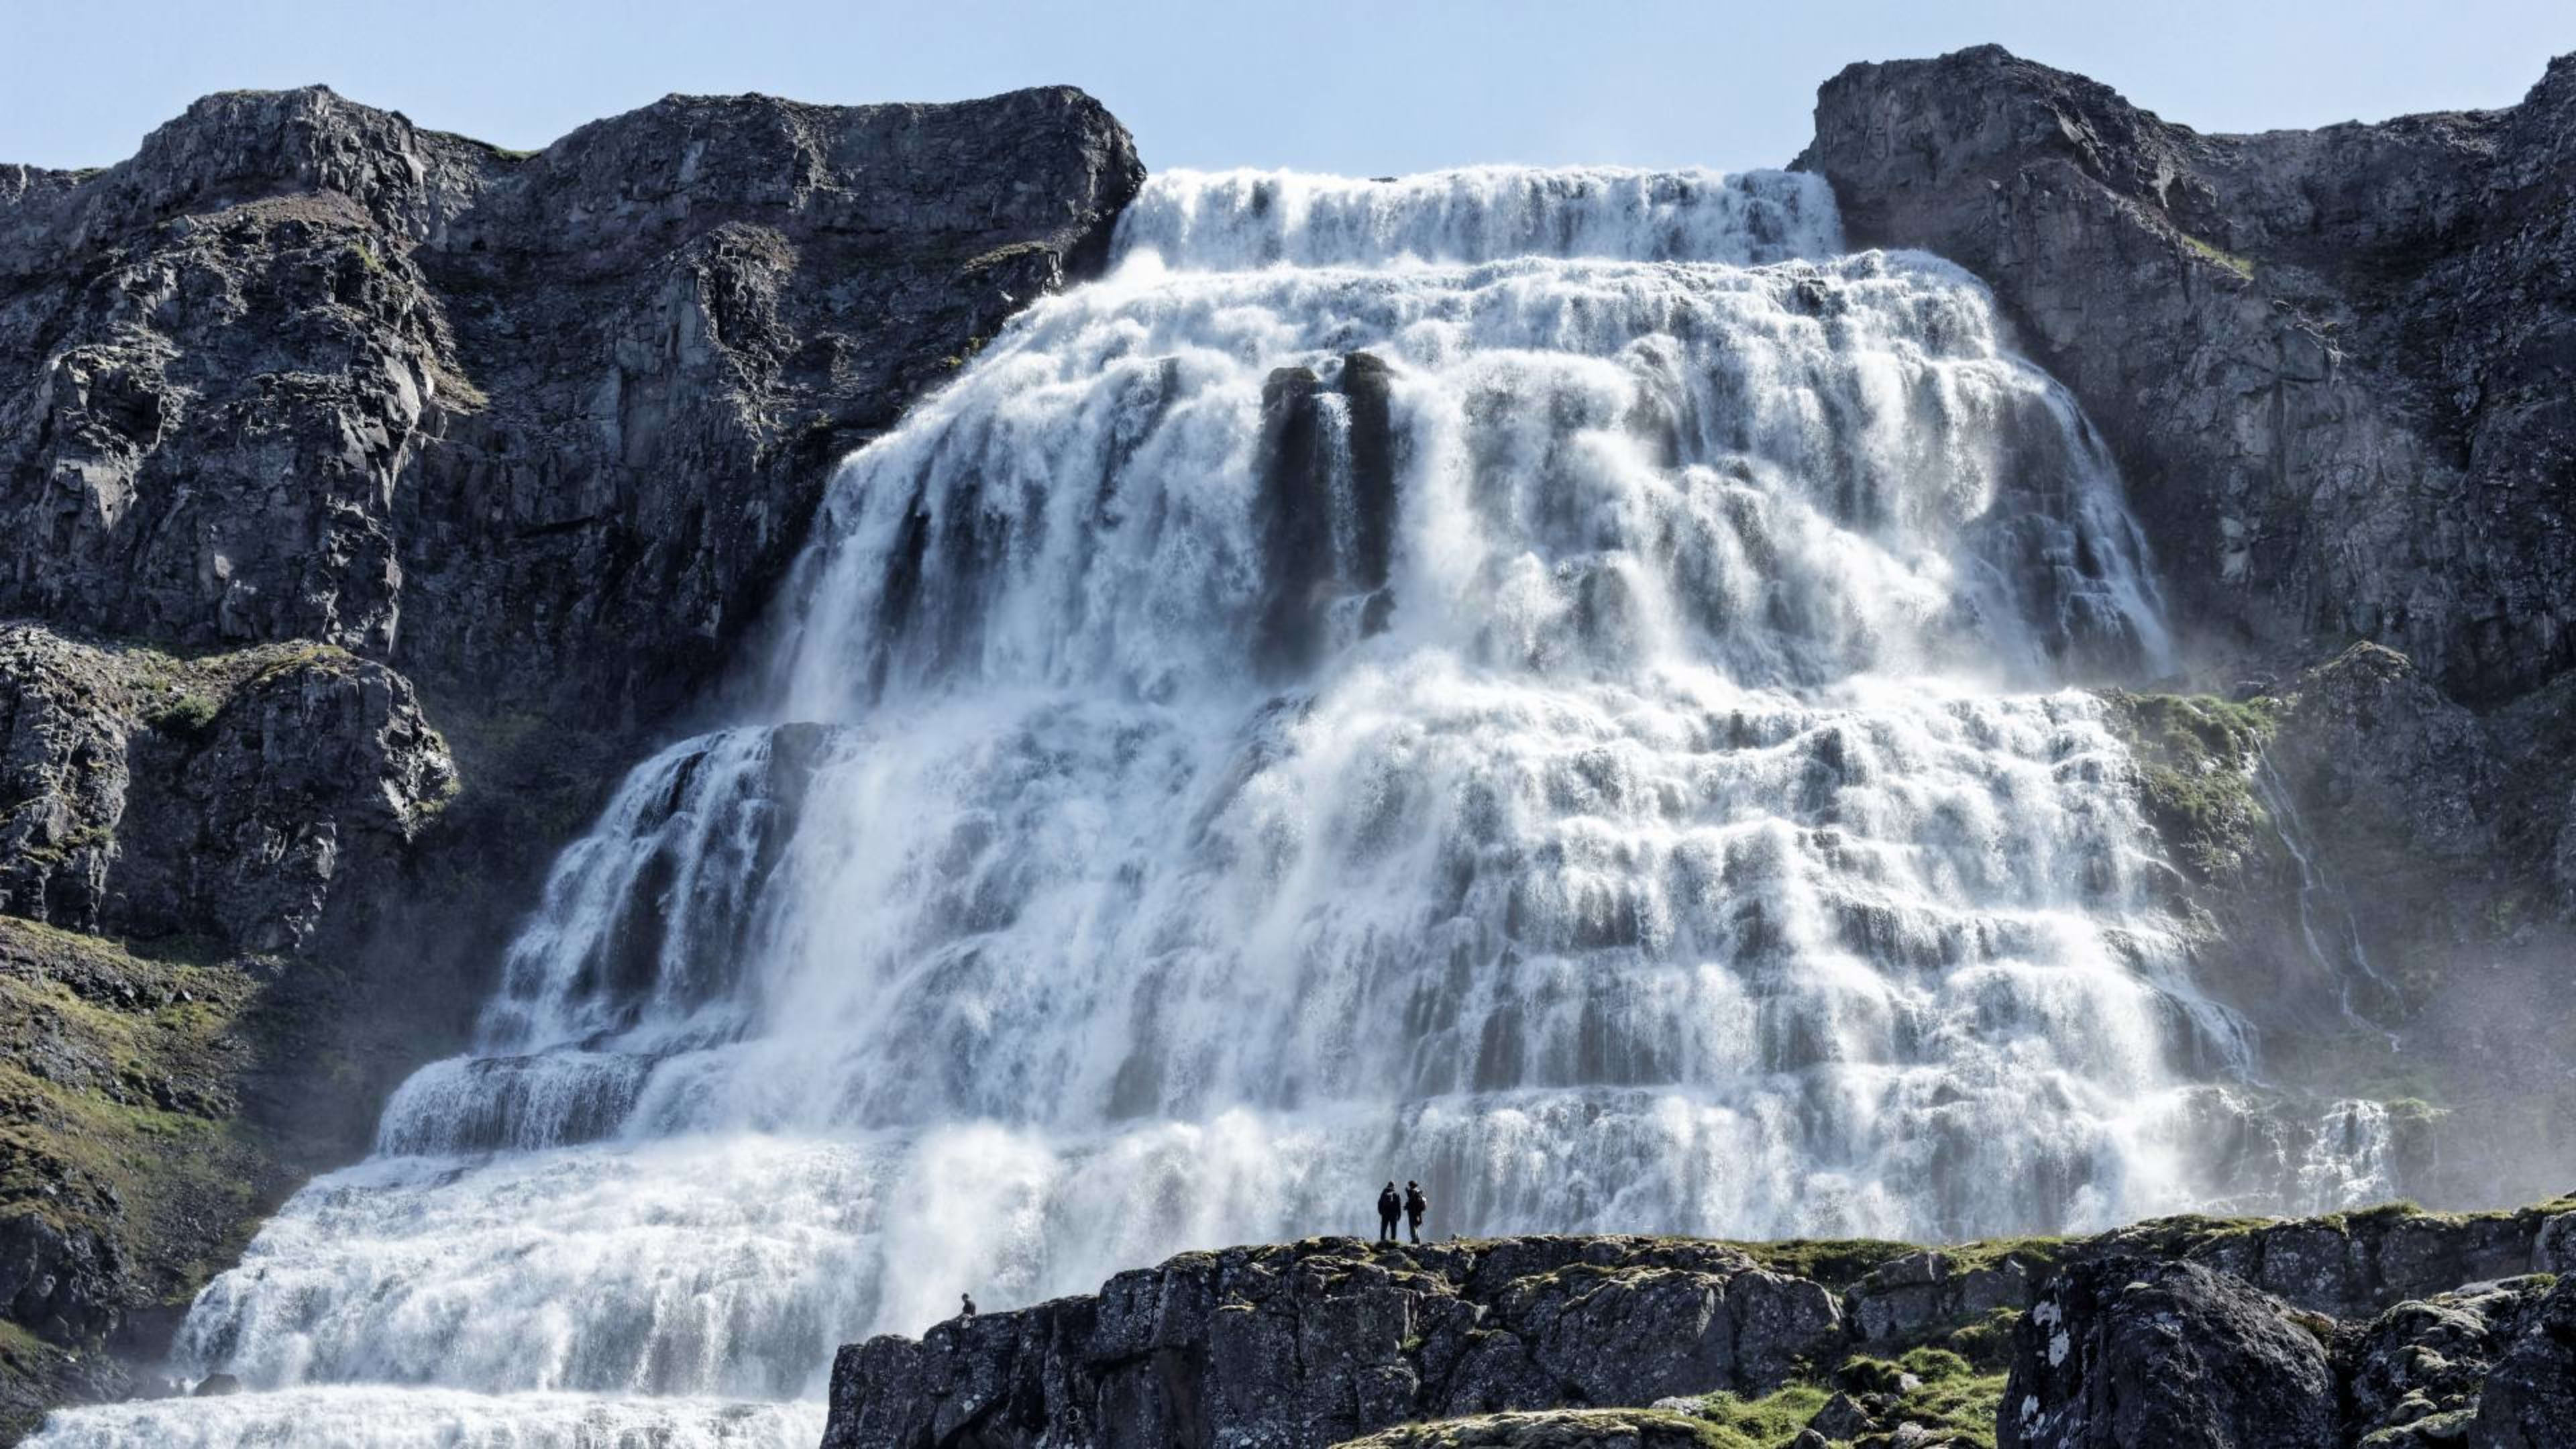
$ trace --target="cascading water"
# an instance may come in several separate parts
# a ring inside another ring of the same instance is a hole
[[[375,1158],[313,1183],[196,1302],[176,1356],[262,1393],[59,1415],[44,1443],[732,1443],[811,1442],[833,1346],[877,1329],[919,1331],[971,1288],[989,1308],[1075,1289],[1181,1248],[1366,1228],[1378,1182],[1421,1178],[1440,1230],[1929,1236],[2090,1226],[2293,1186],[2248,1186],[2207,1145],[2236,1123],[2250,1048],[2230,1017],[2192,992],[2122,748],[2073,679],[2155,670],[2167,643],[2115,477],[2065,393],[2003,348],[1985,289],[1935,258],[1842,254],[1829,192],[1806,176],[1477,170],[1389,183],[1256,175],[1162,177],[1129,212],[1110,277],[1038,304],[839,476],[788,589],[771,719],[680,744],[636,769],[592,834],[564,854],[467,1057],[425,1068],[388,1105]]]

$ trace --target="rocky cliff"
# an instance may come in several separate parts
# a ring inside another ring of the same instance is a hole
[[[2204,135],[2134,107],[2105,86],[1983,46],[1935,60],[1851,66],[1820,89],[1814,142],[1798,162],[1832,181],[1854,243],[1927,248],[1977,271],[2020,325],[2023,345],[2079,394],[2116,454],[2178,604],[2218,641],[2287,646],[2309,656],[2364,638],[2407,654],[2450,693],[2479,704],[2524,692],[2576,663],[2567,596],[2570,468],[2576,468],[2576,142],[2576,56],[2558,59],[2519,107],[2248,136]]]
[[[2447,1216],[2401,1208],[2301,1221],[2171,1219],[2088,1239],[2027,1239],[1928,1250],[1873,1242],[1740,1244],[1645,1238],[1522,1238],[1386,1247],[1343,1238],[1189,1255],[1111,1279],[1098,1294],[941,1324],[919,1340],[886,1336],[844,1349],[835,1365],[826,1449],[941,1449],[956,1445],[1324,1446],[1375,1433],[1386,1446],[1579,1443],[2152,1446],[2496,1444],[2574,1443],[2576,1396],[2549,1377],[2568,1349],[2553,1326],[2575,1300],[2554,1278],[2576,1268],[2576,1199],[2511,1213]]]
[[[836,108],[754,97],[670,98],[521,155],[310,89],[209,96],[103,172],[0,168],[0,621],[0,780],[0,914],[59,929],[0,922],[13,1031],[0,1055],[0,1124],[14,1151],[0,1182],[1,1419],[67,1387],[113,1388],[118,1369],[65,1357],[108,1342],[141,1352],[256,1213],[305,1173],[361,1149],[382,1091],[456,1040],[543,863],[756,622],[836,461],[950,373],[1020,306],[1095,264],[1143,172],[1124,129],[1080,91],[1047,88],[955,105]],[[155,1153],[152,1143],[207,1132],[223,1153]]]
[[[567,700],[629,716],[667,713],[746,624],[800,533],[828,466],[971,351],[1019,306],[1095,260],[1142,172],[1123,130],[1088,96],[1059,88],[952,106],[817,107],[761,98],[670,98],[519,157],[312,90],[211,96],[150,137],[135,159],[91,176],[0,170],[0,610],[196,649],[303,637],[394,663],[432,691],[530,708]]]

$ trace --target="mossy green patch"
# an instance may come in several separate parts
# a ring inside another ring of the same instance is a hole
[[[1725,1245],[1744,1251],[1766,1270],[1785,1275],[1807,1278],[1838,1289],[1849,1287],[1883,1264],[1919,1251],[1918,1245],[1873,1239],[1824,1240],[1795,1239],[1772,1242],[1731,1241]]]
[[[179,691],[145,714],[144,721],[152,729],[184,739],[194,739],[202,736],[220,712],[221,702],[208,694],[194,691]]]
[[[2197,256],[2221,266],[2244,280],[2250,281],[2254,276],[2255,266],[2250,259],[2224,250],[2187,233],[2177,233],[2187,250]]]
[[[2231,702],[2216,697],[2148,694],[2113,689],[2102,694],[2112,725],[2133,748],[2141,804],[2178,862],[2200,880],[2219,879],[2240,868],[2255,846],[2256,832],[2269,821],[2256,793],[2252,775],[2278,722],[2270,701]]]
[[[1696,1413],[1716,1429],[1712,1442],[1726,1449],[1771,1449],[1791,1443],[1830,1398],[1829,1391],[1810,1384],[1793,1384],[1761,1397],[1747,1398],[1729,1393],[1711,1394],[1701,1401]]]
[[[34,1214],[65,1234],[109,1247],[122,1267],[122,1306],[184,1303],[218,1266],[237,1257],[266,1198],[280,1186],[263,1141],[239,1121],[235,1085],[246,1049],[236,1032],[256,988],[238,969],[138,956],[110,942],[0,916],[0,1031],[22,1046],[0,1062],[0,1215]]]

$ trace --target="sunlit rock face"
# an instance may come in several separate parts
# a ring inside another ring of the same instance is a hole
[[[375,1160],[313,1183],[195,1305],[180,1358],[345,1415],[380,1384],[385,1424],[444,1393],[652,1396],[673,1443],[812,1438],[812,1422],[727,1401],[813,1400],[839,1342],[945,1316],[963,1287],[997,1307],[1068,1291],[1180,1248],[1360,1229],[1381,1180],[1419,1178],[1442,1234],[1603,1230],[1920,1237],[2101,1226],[2168,1209],[2335,1199],[2371,1189],[2368,1123],[2306,1133],[2250,1114],[2246,1036],[2188,984],[2161,850],[2132,803],[2127,754],[2080,683],[2158,672],[2169,654],[2158,602],[2112,468],[2064,391],[2002,346],[1986,289],[1933,257],[1843,253],[1830,193],[1812,177],[1487,170],[1378,183],[1246,174],[1158,178],[1127,216],[1108,276],[1032,307],[839,475],[787,590],[764,709],[644,763],[555,876],[511,954],[472,1055],[425,1069],[387,1107]],[[528,1398],[523,1443],[583,1443],[578,1406]]]

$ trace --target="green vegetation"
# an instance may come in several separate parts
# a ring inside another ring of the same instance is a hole
[[[2228,252],[2187,233],[2178,233],[2182,241],[2191,252],[2234,273],[2241,279],[2249,281],[2254,277],[2255,265],[2250,259]]]
[[[222,702],[206,694],[192,691],[180,691],[145,715],[145,723],[154,730],[182,739],[197,739],[205,734],[220,711]]]
[[[1813,1385],[1797,1383],[1756,1399],[1744,1399],[1732,1394],[1712,1394],[1702,1401],[1697,1413],[1717,1429],[1713,1443],[1728,1449],[1768,1449],[1791,1442],[1830,1398],[1827,1391]]]
[[[1846,1289],[1881,1265],[1921,1250],[1918,1245],[1871,1239],[1833,1240],[1792,1239],[1773,1242],[1729,1241],[1726,1245],[1744,1251],[1765,1269],[1782,1275],[1807,1278],[1837,1289]]]
[[[1899,1426],[1912,1425],[1929,1436],[1915,1442],[1993,1449],[1995,1417],[2007,1377],[2000,1370],[1982,1371],[1961,1355],[1939,1347],[1916,1347],[1891,1360],[1856,1355],[1839,1366],[1831,1376],[1841,1391],[1876,1407],[1869,1412],[1870,1428],[1848,1441],[1859,1447],[1893,1443]],[[1802,1382],[1754,1399],[1721,1392],[1704,1398],[1695,1412],[1713,1426],[1717,1436],[1710,1442],[1728,1449],[1778,1449],[1793,1442],[1833,1397],[1828,1388]]]
[[[2113,689],[2102,694],[2112,726],[2129,742],[2135,755],[2142,805],[2178,861],[2199,880],[2221,879],[2238,869],[2254,848],[2255,832],[2268,818],[2254,794],[2253,771],[2278,722],[2271,701],[2232,702],[2212,696],[2141,694]]]
[[[1897,1405],[1888,1417],[1935,1431],[1932,1442],[1992,1449],[1997,1412],[2007,1381],[2002,1372],[1979,1373],[1958,1355],[1936,1348],[1919,1348],[1906,1353],[1893,1366],[1903,1375],[1911,1375],[1918,1385],[1910,1390],[1891,1384],[1900,1391]]]
[[[236,1031],[257,988],[238,969],[134,954],[108,941],[0,916],[0,1034],[41,1049],[0,1059],[0,1218],[34,1214],[65,1234],[113,1248],[103,1260],[122,1265],[117,1291],[131,1301],[184,1304],[220,1266],[238,1257],[266,1194],[277,1186],[263,1142],[237,1120],[233,1084],[242,1065]]]

